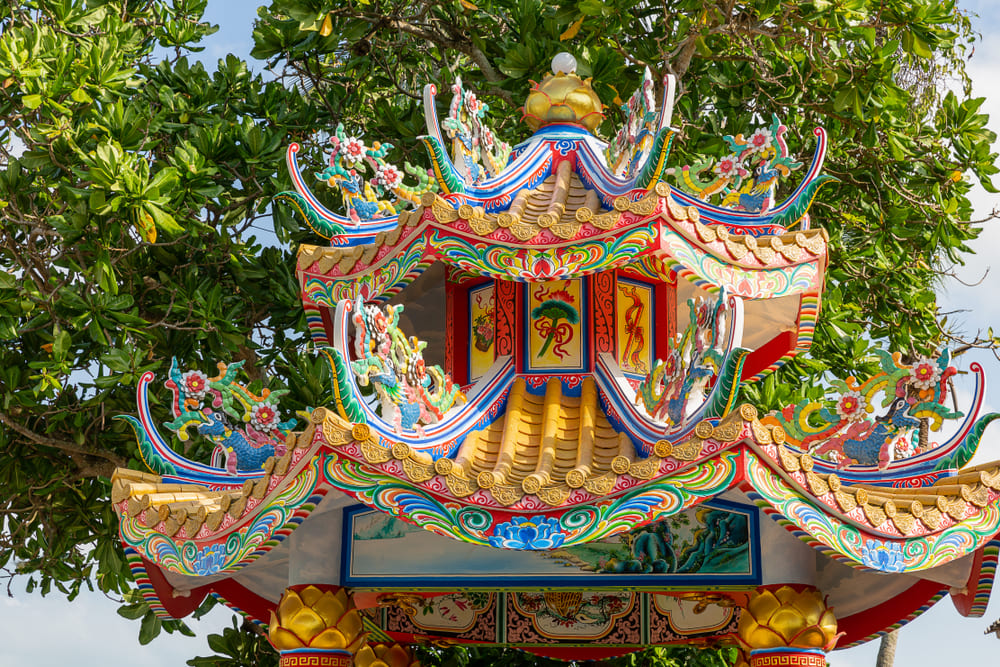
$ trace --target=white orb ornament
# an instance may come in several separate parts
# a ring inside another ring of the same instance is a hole
[[[564,74],[575,74],[577,67],[577,62],[574,56],[567,52],[559,52],[552,60],[551,67],[553,75]]]

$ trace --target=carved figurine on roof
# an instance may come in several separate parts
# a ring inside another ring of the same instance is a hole
[[[886,353],[876,377],[831,384],[832,398],[761,415],[738,392],[810,347],[828,258],[826,232],[811,228],[807,210],[820,185],[826,138],[820,128],[809,168],[789,157],[785,127],[774,116],[754,131],[724,138],[730,154],[668,169],[674,82],[668,76],[658,110],[650,73],[624,107],[628,120],[609,144],[595,136],[604,107],[569,55],[561,53],[523,106],[531,137],[510,149],[486,125],[486,106],[456,81],[449,118],[438,122],[433,85],[424,90],[430,175],[408,166],[413,185],[386,158],[390,149],[336,129],[329,168],[316,175],[341,197],[348,214],[333,213],[305,185],[292,144],[287,157],[297,190],[283,195],[330,244],[299,247],[297,271],[314,346],[329,359],[336,402],[299,415],[303,430],[280,418],[274,394],[250,393],[224,365],[215,379],[196,370],[172,370],[173,415],[164,425],[184,440],[193,429],[217,445],[215,467],[185,460],[159,435],[141,382],[139,419],[130,418],[152,475],[118,471],[113,497],[135,572],[162,614],[181,616],[211,592],[263,624],[288,665],[312,651],[334,660],[372,660],[361,626],[381,642],[450,641],[509,645],[566,658],[602,657],[660,643],[739,644],[752,664],[823,665],[825,650],[862,642],[910,620],[948,591],[964,615],[983,613],[1000,544],[1000,464],[966,468],[992,414],[979,418],[983,371],[974,365],[975,402],[967,417],[947,406],[952,367],[947,353],[910,363]],[[946,420],[961,420],[956,432],[939,443],[931,439]],[[781,179],[798,173],[798,183],[784,195]]]

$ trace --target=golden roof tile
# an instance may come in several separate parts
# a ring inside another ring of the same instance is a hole
[[[240,488],[229,490],[215,490],[195,484],[164,483],[162,476],[120,468],[112,475],[112,500],[119,514],[137,518],[149,529],[156,529],[172,538],[183,526],[189,538],[197,534],[205,524],[211,532],[218,530],[227,514],[234,520],[241,518],[246,510],[249,499],[261,500],[268,493],[273,475],[283,476],[287,473],[295,448],[303,449],[309,447],[315,425],[310,425],[306,433],[287,439],[288,450],[284,456],[269,458],[264,465],[265,474],[259,478],[245,481]]]
[[[865,484],[846,484],[835,474],[816,473],[812,469],[812,459],[809,455],[781,447],[778,451],[778,461],[785,471],[795,474],[804,474],[806,486],[811,493],[839,512],[857,519],[858,514],[850,514],[860,507],[862,516],[873,527],[884,531],[889,530],[887,521],[903,536],[919,535],[938,530],[946,517],[953,521],[958,521],[978,512],[989,503],[993,492],[1000,491],[1000,461],[967,469],[953,476],[941,478],[929,486],[898,488]]]

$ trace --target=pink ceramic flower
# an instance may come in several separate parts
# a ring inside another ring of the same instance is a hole
[[[269,403],[265,402],[253,406],[251,414],[251,424],[258,430],[266,432],[270,432],[276,430],[278,426],[279,414],[275,406]]]
[[[197,370],[192,370],[182,374],[181,378],[182,388],[186,397],[195,401],[201,401],[206,395],[208,388],[208,376]]]
[[[366,150],[365,144],[360,138],[354,137],[349,137],[338,146],[339,152],[346,157],[349,162],[356,162],[360,160],[365,156]]]
[[[714,167],[713,171],[720,176],[725,177],[730,177],[735,175],[740,169],[740,164],[736,155],[731,155],[724,158]]]
[[[852,422],[862,419],[866,414],[865,401],[861,394],[856,391],[848,391],[841,396],[836,405],[836,413],[843,419]]]
[[[390,164],[385,164],[378,167],[375,179],[375,183],[391,189],[400,183],[402,176],[398,168]]]
[[[910,370],[910,376],[912,384],[919,389],[927,390],[932,388],[940,379],[941,375],[941,371],[936,362],[926,357],[920,357]]]
[[[762,152],[770,146],[772,138],[770,130],[763,128],[759,128],[749,137],[749,144],[754,152]]]

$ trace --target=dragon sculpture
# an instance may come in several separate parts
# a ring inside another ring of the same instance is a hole
[[[403,173],[394,165],[387,162],[385,158],[393,148],[393,144],[376,142],[367,147],[361,137],[346,135],[343,123],[339,123],[330,139],[333,150],[329,159],[329,166],[316,177],[339,191],[353,221],[369,220],[396,215],[401,205],[418,204],[420,195],[431,189],[433,179],[408,163],[405,164],[405,172],[417,178],[418,183],[414,188],[403,184]],[[373,174],[365,181],[360,172],[367,167]]]
[[[468,183],[476,184],[498,175],[506,165],[511,152],[510,145],[497,139],[492,130],[483,123],[489,106],[478,99],[474,91],[463,89],[461,77],[457,77],[452,88],[453,95],[448,117],[441,121],[441,127],[452,142],[453,163]]]
[[[648,66],[644,71],[643,81],[621,108],[625,121],[607,147],[605,155],[612,172],[622,178],[629,178],[636,175],[640,166],[649,154],[657,135],[659,116],[654,95],[654,82]]]
[[[649,373],[639,386],[636,402],[641,401],[646,410],[654,419],[665,422],[671,426],[683,423],[691,408],[703,404],[709,381],[722,371],[725,356],[721,341],[726,328],[726,296],[722,293],[714,303],[702,297],[688,300],[689,322],[685,331],[670,342],[666,360],[657,359]]]
[[[918,455],[933,447],[933,443],[921,443],[919,435],[921,420],[927,419],[930,432],[939,430],[944,420],[960,418],[963,414],[949,410],[944,404],[948,390],[948,380],[958,372],[950,364],[950,353],[946,350],[936,358],[920,357],[912,364],[904,364],[899,353],[877,352],[881,371],[860,384],[853,376],[844,381],[834,380],[831,385],[839,394],[838,398],[789,406],[764,418],[762,422],[780,425],[787,434],[787,442],[817,457],[834,463],[840,468],[855,465],[885,469],[892,461]],[[885,410],[875,417],[877,406]],[[876,400],[879,394],[883,395],[882,401]]]
[[[802,164],[791,159],[784,138],[787,129],[774,114],[770,127],[757,128],[749,137],[727,135],[722,137],[730,151],[729,155],[718,160],[708,159],[681,168],[674,176],[678,187],[704,201],[717,199],[720,207],[762,214],[773,208],[779,178],[790,176],[791,171],[798,169]],[[821,177],[815,181],[817,187],[831,177]],[[703,180],[703,175],[709,176],[708,180]]]
[[[276,401],[289,390],[263,390],[259,396],[235,380],[244,362],[230,364],[218,363],[219,375],[210,378],[197,369],[181,373],[174,358],[165,385],[173,394],[172,406],[173,420],[164,423],[165,427],[174,432],[182,442],[190,440],[189,428],[195,426],[196,432],[216,445],[212,455],[212,465],[225,468],[230,472],[259,470],[268,457],[285,454],[284,437],[296,423],[296,418],[281,423]]]
[[[176,358],[171,361],[168,379],[164,385],[172,391],[171,412],[173,419],[162,424],[184,443],[191,443],[190,427],[214,446],[210,466],[186,458],[190,445],[185,445],[185,455],[179,454],[157,431],[149,407],[147,388],[154,378],[153,373],[147,372],[141,377],[138,390],[139,418],[129,415],[115,416],[131,425],[137,436],[139,456],[150,470],[161,475],[177,476],[188,481],[201,481],[216,476],[218,468],[224,468],[231,474],[243,479],[250,479],[263,473],[263,465],[271,456],[282,456],[286,453],[285,438],[297,422],[296,418],[281,422],[276,400],[289,391],[263,389],[258,395],[236,380],[244,362],[229,364],[217,363],[218,375],[211,377],[198,370],[180,371]]]
[[[360,386],[373,385],[381,407],[383,420],[393,424],[397,434],[410,429],[423,437],[423,427],[438,422],[453,405],[465,403],[466,397],[440,367],[426,365],[422,352],[427,344],[414,337],[407,337],[398,326],[399,317],[403,309],[403,305],[367,305],[358,297],[353,310],[352,319],[355,327],[354,352],[357,359],[350,364]]]
[[[349,136],[346,132],[343,123],[339,123],[330,139],[332,150],[327,168],[314,175],[339,194],[348,214],[338,222],[332,222],[321,217],[313,204],[299,192],[289,191],[278,193],[274,200],[283,200],[294,206],[317,234],[331,240],[345,233],[344,225],[351,223],[358,226],[361,222],[393,218],[408,204],[418,204],[422,193],[437,191],[436,182],[426,169],[421,169],[405,162],[403,171],[385,159],[393,148],[393,144],[374,142],[368,147],[361,136]],[[403,181],[407,174],[416,182],[411,186]]]

